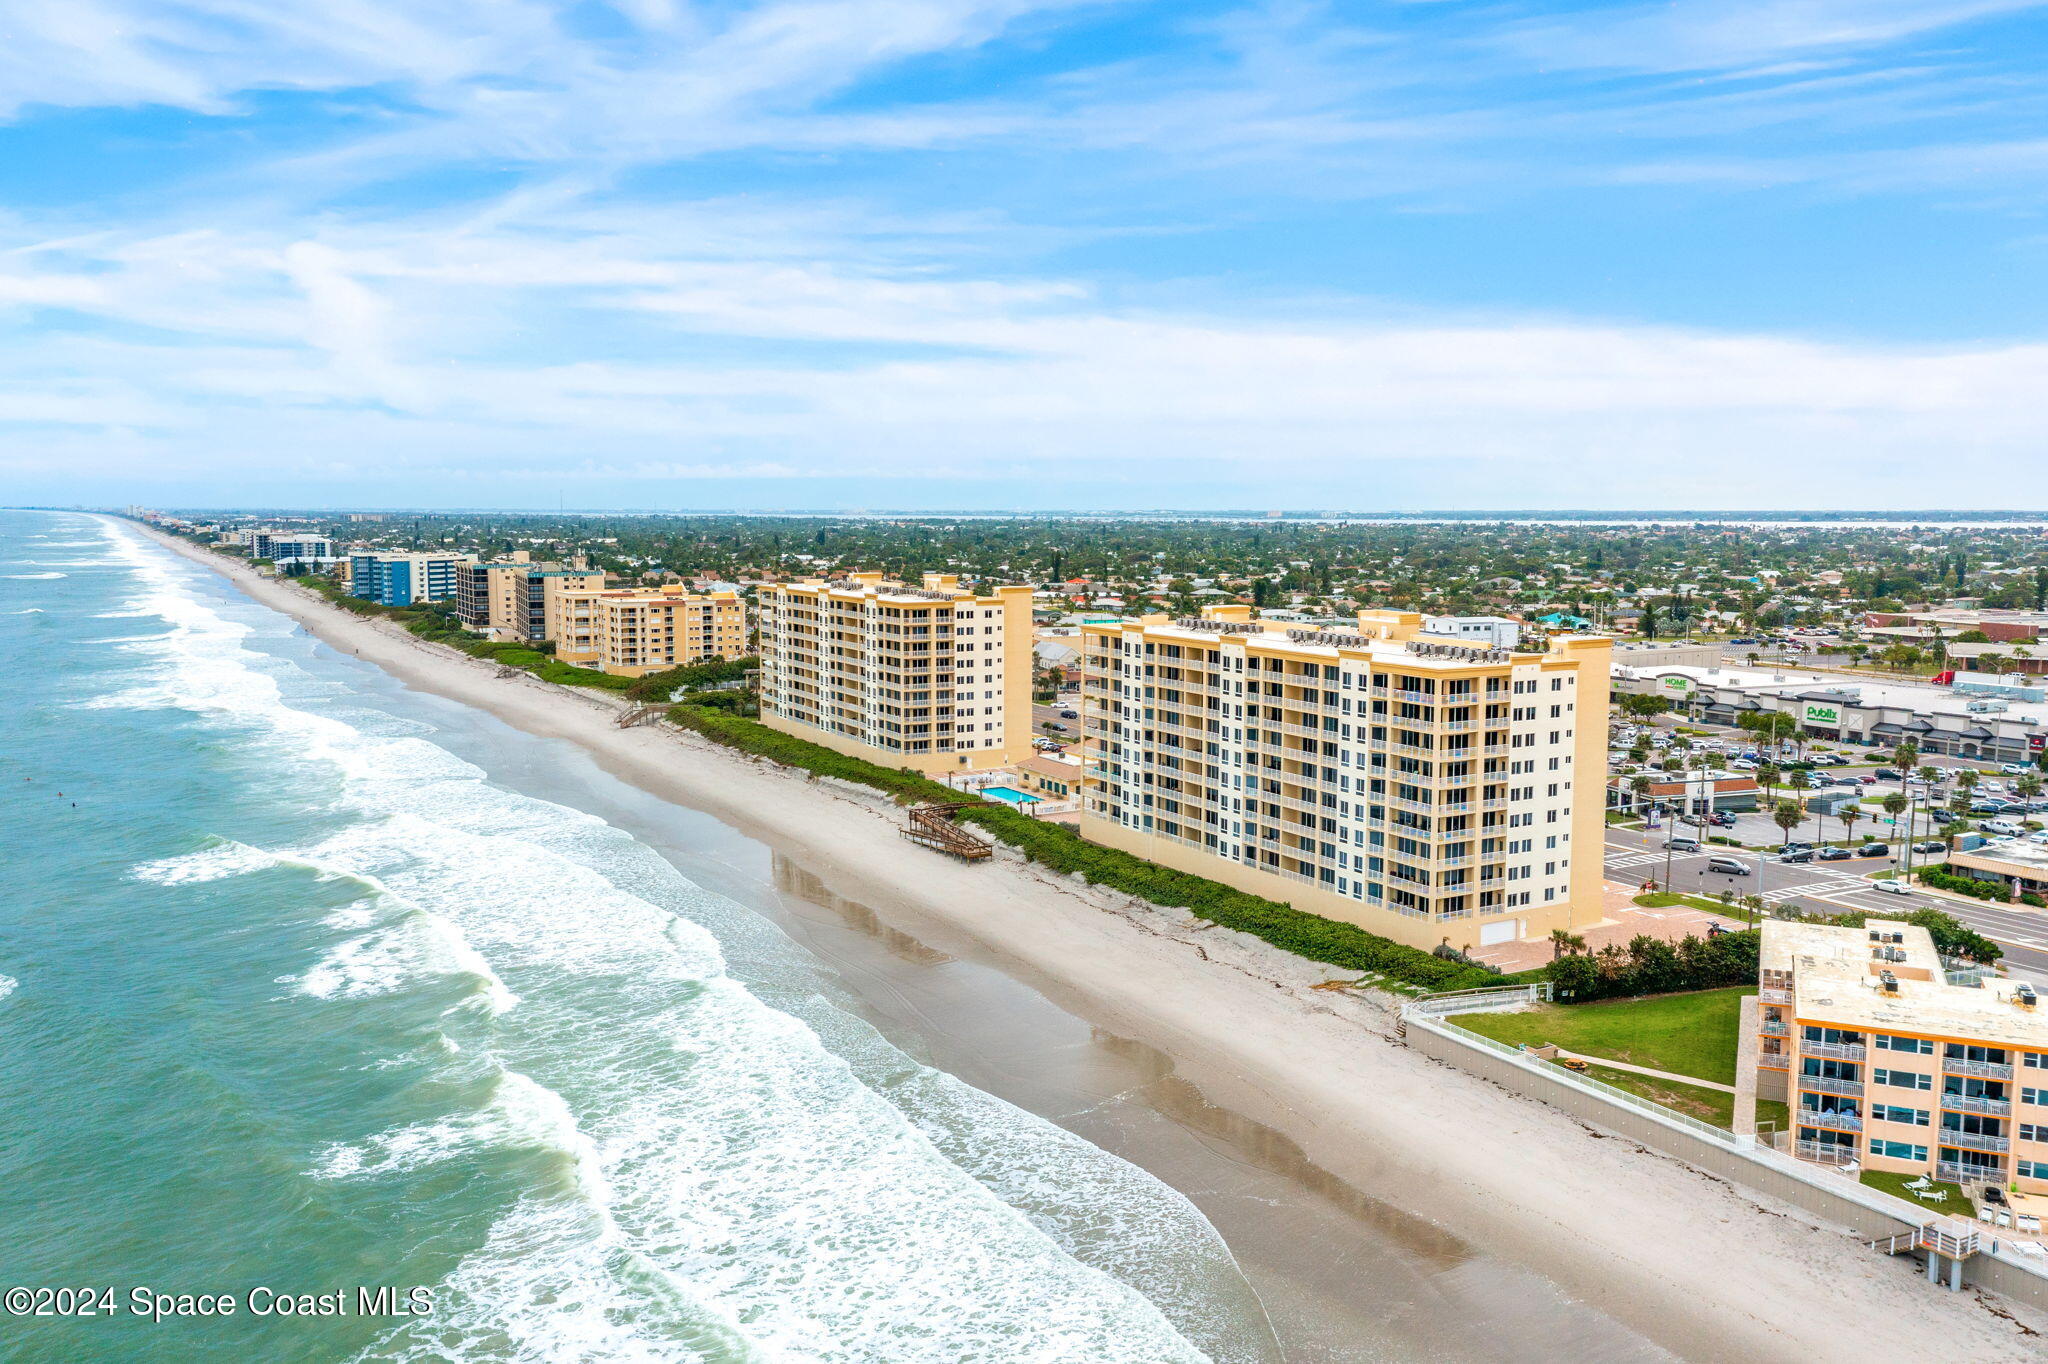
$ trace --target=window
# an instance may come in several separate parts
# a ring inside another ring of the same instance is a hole
[[[2048,1053],[2022,1052],[2021,1057],[2022,1064],[2027,1068],[2048,1069]]]
[[[1873,1073],[1873,1080],[1878,1084],[1914,1090],[1932,1090],[1932,1076],[1922,1073],[1882,1069],[1876,1069]]]
[[[1896,1122],[1908,1125],[1925,1127],[1931,1125],[1928,1111],[1901,1106],[1879,1103],[1872,1107],[1872,1117],[1877,1120]]]
[[[2048,1141],[2048,1125],[2041,1125],[2026,1123],[2021,1123],[2018,1127],[2018,1139],[2029,1141]]]
[[[2016,1174],[2020,1177],[2025,1178],[2048,1179],[2048,1161],[2038,1161],[2018,1160],[2016,1164]]]
[[[2020,1099],[2022,1103],[2035,1105],[2048,1106],[2048,1089],[2024,1088],[2020,1091]]]
[[[1880,1140],[1871,1142],[1872,1154],[1887,1158],[1924,1163],[1928,1158],[1928,1150],[1927,1146],[1895,1141]]]
[[[1880,1034],[1876,1034],[1875,1043],[1878,1048],[1898,1052],[1931,1055],[1933,1051],[1933,1042],[1929,1039]]]

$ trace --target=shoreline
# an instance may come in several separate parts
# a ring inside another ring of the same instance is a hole
[[[1479,1249],[1538,1273],[1577,1300],[1689,1359],[1860,1359],[1868,1346],[1841,1323],[1876,1312],[1893,1344],[1991,1360],[2035,1357],[2016,1323],[1972,1294],[1933,1293],[1904,1265],[1874,1254],[1846,1233],[1423,1057],[1391,1040],[1392,1012],[1379,998],[1310,990],[1333,972],[1245,937],[1054,876],[1008,855],[967,867],[903,841],[895,806],[749,758],[664,726],[619,730],[608,698],[550,684],[421,640],[389,622],[355,616],[211,552],[128,522],[137,532],[210,569],[336,648],[378,665],[407,685],[482,709],[520,730],[577,743],[611,774],[660,799],[703,812],[801,863],[830,889],[922,939],[969,939],[1076,1016],[1163,1053],[1207,1101],[1281,1134],[1344,1186],[1436,1224]]]

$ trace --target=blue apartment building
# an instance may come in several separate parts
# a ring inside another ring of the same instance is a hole
[[[386,606],[409,606],[420,602],[449,599],[456,595],[460,568],[471,561],[468,556],[450,554],[369,552],[350,554],[350,594]]]

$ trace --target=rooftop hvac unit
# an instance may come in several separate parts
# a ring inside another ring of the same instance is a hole
[[[2014,993],[2015,1002],[2021,1007],[2029,1009],[2035,1008],[2038,1003],[2038,997],[2033,987],[2028,982],[2020,982],[2015,984]]]
[[[1869,931],[1869,940],[1874,943],[1883,941],[1883,934],[1878,930],[1873,929]]]
[[[1898,980],[1892,972],[1886,970],[1881,973],[1880,980],[1882,989],[1886,994],[1898,994]]]

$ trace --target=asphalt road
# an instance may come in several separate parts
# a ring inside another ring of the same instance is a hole
[[[1852,859],[1844,861],[1784,864],[1751,851],[1723,849],[1695,854],[1667,853],[1662,845],[1667,831],[1608,830],[1606,842],[1607,878],[1627,884],[1652,879],[1674,891],[1716,897],[1726,888],[1738,897],[1759,893],[1766,901],[1818,913],[1839,913],[1845,910],[1894,914],[1922,908],[1939,908],[2002,945],[2011,974],[2048,984],[2048,912],[2020,906],[1980,904],[1915,892],[1899,895],[1876,890],[1867,874],[1891,866],[1890,859]],[[1713,855],[1734,856],[1752,868],[1748,876],[1738,876],[1709,871],[1706,862]]]
[[[1063,710],[1072,710],[1078,715],[1080,711],[1079,696],[1072,700],[1050,705],[1032,704],[1032,736],[1048,735],[1064,740],[1077,739],[1081,734],[1081,721],[1077,718],[1065,718],[1059,713]],[[1047,725],[1064,727],[1048,731]]]

